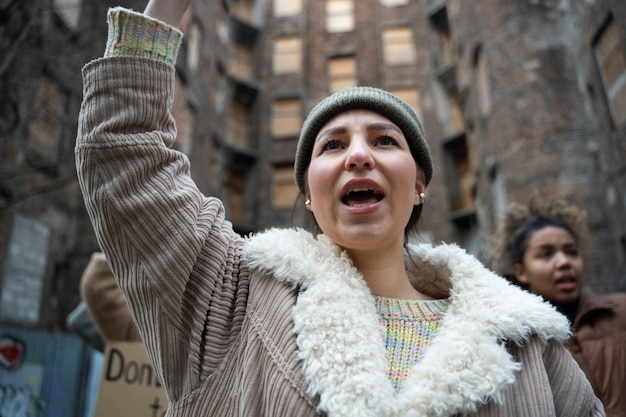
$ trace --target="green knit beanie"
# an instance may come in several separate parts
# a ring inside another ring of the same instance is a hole
[[[402,131],[409,144],[413,156],[425,175],[426,185],[430,182],[433,172],[433,164],[421,122],[411,107],[398,97],[381,89],[369,87],[352,87],[335,93],[324,99],[311,110],[303,124],[298,142],[294,165],[295,169],[295,179],[300,192],[304,195],[304,176],[310,161],[314,143],[319,130],[332,118],[340,113],[352,109],[366,109],[374,111],[384,116],[396,124]]]

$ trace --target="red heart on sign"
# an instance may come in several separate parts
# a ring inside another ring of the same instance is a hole
[[[5,338],[0,339],[0,364],[8,368],[15,368],[22,362],[24,350],[22,343],[14,339],[5,337]]]

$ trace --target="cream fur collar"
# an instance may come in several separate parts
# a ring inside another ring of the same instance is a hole
[[[437,336],[419,364],[414,367],[397,394],[387,379],[383,331],[369,289],[347,254],[323,235],[316,237],[301,229],[272,229],[248,239],[244,249],[251,268],[270,273],[278,280],[288,282],[301,289],[293,313],[294,329],[310,396],[320,395],[319,407],[331,417],[358,416],[386,417],[399,416],[445,416],[475,411],[479,405],[490,399],[500,402],[503,388],[514,381],[515,373],[521,366],[507,353],[503,340],[521,344],[533,334],[546,341],[550,339],[565,340],[569,333],[567,320],[538,297],[519,290],[483,267],[480,262],[454,245],[411,245],[410,250],[421,275],[414,284],[418,287],[435,279],[449,289],[451,303]]]

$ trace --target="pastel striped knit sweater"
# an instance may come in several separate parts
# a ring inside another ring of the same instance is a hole
[[[395,390],[399,391],[401,384],[407,377],[412,366],[419,362],[435,335],[440,326],[442,317],[448,306],[448,300],[404,300],[375,296],[376,310],[386,331],[385,344],[389,367],[388,376]]]

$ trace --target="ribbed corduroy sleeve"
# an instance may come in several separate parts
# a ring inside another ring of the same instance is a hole
[[[159,59],[122,55],[99,58],[83,68],[84,94],[79,120],[76,148],[77,174],[87,209],[100,245],[128,302],[152,361],[170,399],[175,400],[189,394],[213,373],[227,354],[237,333],[237,317],[231,314],[236,305],[245,305],[246,289],[242,285],[239,249],[243,241],[224,217],[224,207],[219,199],[203,195],[191,179],[188,157],[170,148],[177,135],[171,111],[175,77],[174,67]]]

